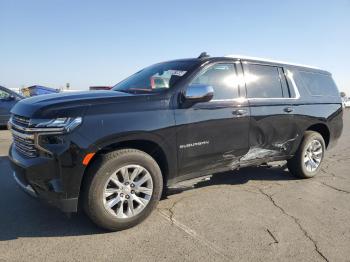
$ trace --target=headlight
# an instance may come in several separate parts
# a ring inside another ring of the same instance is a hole
[[[57,130],[61,129],[63,131],[69,132],[76,128],[77,127],[82,123],[82,117],[68,118],[70,117],[62,117],[64,118],[59,118],[47,120],[43,121],[42,119],[40,122],[37,120],[32,121],[31,124],[34,128],[42,128],[44,132],[45,130],[46,128],[48,132],[53,129]]]

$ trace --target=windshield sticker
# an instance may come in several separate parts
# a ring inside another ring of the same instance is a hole
[[[187,73],[187,71],[177,70],[169,70],[169,72],[171,75],[182,76]]]

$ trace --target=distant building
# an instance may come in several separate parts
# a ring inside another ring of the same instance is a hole
[[[35,96],[40,95],[47,94],[58,93],[61,91],[58,89],[56,89],[48,87],[38,85],[34,85],[32,86],[31,86],[24,88],[21,89],[22,94],[27,97]]]
[[[19,94],[23,94],[21,92],[21,88],[8,88],[11,90]]]

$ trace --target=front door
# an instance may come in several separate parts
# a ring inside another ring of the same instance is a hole
[[[188,178],[203,175],[211,171],[226,170],[237,166],[240,157],[247,153],[249,149],[249,122],[250,114],[247,100],[239,97],[243,96],[240,91],[244,87],[239,79],[242,79],[242,72],[240,63],[218,63],[208,66],[204,69],[192,80],[190,84],[203,84],[212,86],[214,90],[214,98],[209,102],[198,103],[188,108],[179,108],[175,110],[175,117],[177,132],[178,163],[179,175]]]

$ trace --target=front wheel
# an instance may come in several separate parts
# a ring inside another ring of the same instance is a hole
[[[89,180],[85,185],[84,209],[93,222],[102,227],[109,230],[116,231],[126,229],[136,225],[143,221],[152,211],[156,206],[162,194],[163,182],[161,171],[156,161],[149,155],[142,151],[134,149],[122,149],[104,155],[97,161],[89,172]]]
[[[325,152],[325,143],[323,138],[318,132],[310,131],[306,131],[302,141],[294,157],[288,160],[287,165],[290,172],[298,177],[303,178],[310,178],[315,176],[320,171]]]

